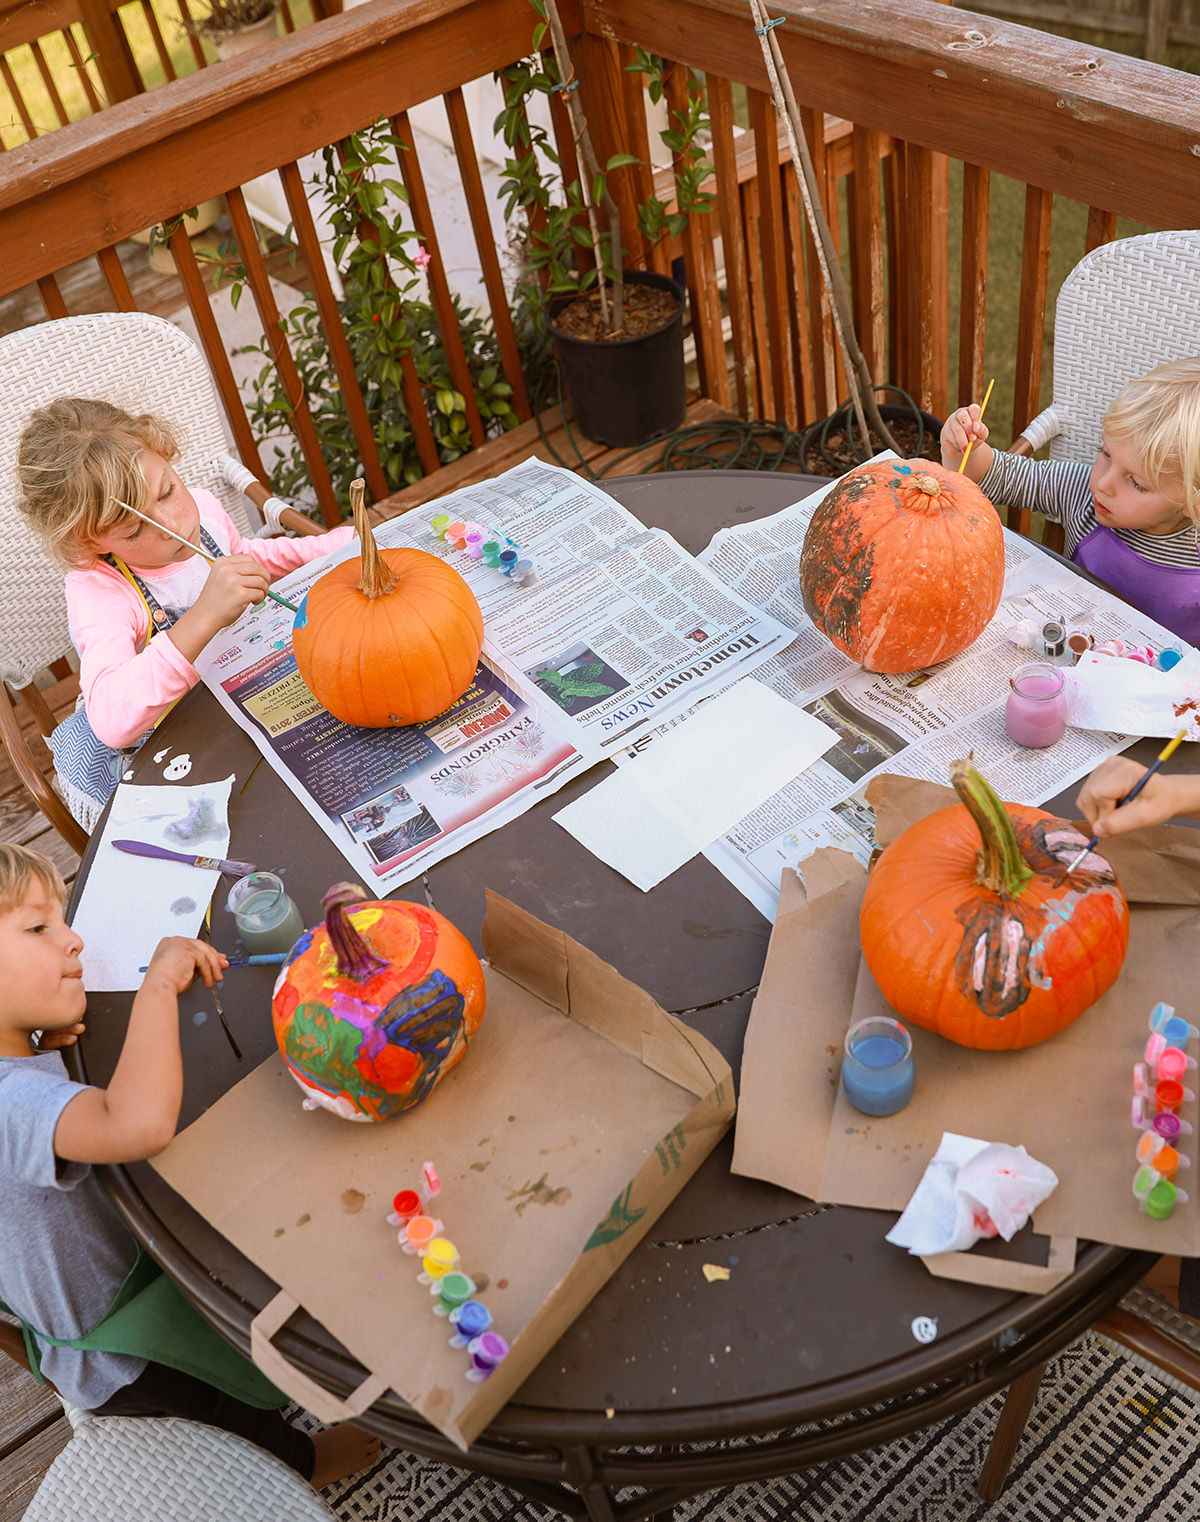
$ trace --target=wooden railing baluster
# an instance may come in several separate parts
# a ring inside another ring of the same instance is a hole
[[[813,421],[820,415],[815,408],[812,335],[807,294],[805,235],[805,215],[797,180],[794,172],[784,171],[783,181],[787,236],[785,240],[786,276],[790,295],[789,308],[789,326],[797,384],[797,403],[802,425]]]
[[[626,143],[624,127],[624,86],[616,43],[585,32],[571,43],[593,151],[601,170],[613,155],[624,150]],[[636,182],[629,168],[620,168],[607,175],[607,190],[619,209],[623,246],[630,251],[635,264],[640,263],[644,242],[637,226]]]
[[[767,324],[763,271],[759,184],[757,176],[740,184],[742,219],[745,235],[746,268],[754,354],[754,374],[756,389],[753,415],[762,419],[773,415],[773,400],[771,394],[771,355]]]
[[[744,417],[758,415],[760,408],[746,260],[745,235],[742,220],[735,147],[732,90],[728,80],[710,74],[707,84],[718,205],[714,214],[718,216],[721,230],[728,306],[730,313],[734,380],[738,411]]]
[[[682,236],[691,326],[695,344],[700,391],[723,406],[728,406],[730,398],[719,295],[717,289],[710,231],[706,228],[707,214],[689,217]],[[687,108],[687,71],[682,65],[669,64],[665,76],[665,96],[671,115],[684,113]],[[673,164],[677,172],[683,164],[678,154],[672,154]]]
[[[38,39],[34,39],[30,45],[30,50],[52,106],[59,120],[60,125],[66,125],[70,119]]]
[[[471,439],[476,446],[483,442],[485,434],[442,256],[411,126],[406,112],[393,117],[393,130],[405,147],[396,151],[397,163],[409,197],[409,206],[415,226],[431,259],[426,271],[432,304],[440,329],[448,366],[455,387],[464,397],[466,418]]]
[[[184,25],[191,51],[198,69],[206,66],[207,62],[200,39],[190,28],[190,24],[193,19],[188,0],[176,0],[181,20]]]
[[[254,473],[263,485],[270,485],[229,360],[224,341],[213,313],[206,287],[189,238],[183,226],[179,224],[169,236],[170,249],[211,371],[242,462]]]
[[[73,66],[77,74],[91,111],[96,113],[102,109],[102,104],[91,77],[89,66],[80,50],[72,28],[67,28],[60,32],[71,57]]]
[[[882,134],[856,125],[851,136],[854,170],[849,222],[852,235],[852,264],[854,314],[859,343],[870,371],[877,384],[887,380],[885,359],[882,196],[880,163]]]
[[[815,418],[821,418],[830,414],[839,404],[838,373],[829,296],[822,278],[816,249],[810,229],[805,225],[804,241],[806,257],[810,331],[814,334],[813,383]],[[808,144],[817,183],[825,185],[824,113],[801,105],[801,120]]]
[[[99,250],[96,257],[102,273],[118,311],[127,312],[138,310],[135,301],[117,251],[114,247],[110,246]]]
[[[446,93],[444,98],[464,193],[466,198],[505,378],[513,390],[512,405],[520,421],[531,419],[532,412],[520,363],[517,341],[487,207],[486,196],[461,88]]]
[[[357,377],[352,357],[298,165],[293,162],[281,166],[279,171],[292,220],[294,236],[307,265],[313,293],[351,427],[358,447],[364,475],[373,498],[377,500],[387,495],[391,489],[383,469],[366,404]]]
[[[1014,438],[1038,412],[1042,361],[1042,342],[1047,288],[1053,197],[1048,191],[1027,185],[1021,276],[1021,289],[1012,428]],[[1026,535],[1030,532],[1031,515],[1026,509],[1009,516],[1009,526]]]
[[[166,46],[158,22],[157,16],[149,0],[140,0],[140,7],[147,24],[159,61],[168,82],[173,82],[177,77],[169,51]]]
[[[653,192],[654,175],[646,113],[646,92],[642,76],[629,71],[628,65],[635,61],[635,49],[627,44],[618,44],[617,50],[622,90],[623,134],[622,149],[637,156],[639,162],[624,171],[631,183],[634,199],[639,205],[644,204]],[[635,226],[631,233],[623,233],[623,243],[630,252],[628,261],[632,266],[647,267],[661,275],[670,276],[670,258],[663,239],[647,248],[646,240]]]
[[[60,319],[70,315],[55,276],[51,274],[38,279],[37,283],[45,312],[49,319]]]
[[[4,54],[0,53],[0,77],[2,77],[12,99],[29,140],[35,139],[39,133],[7,59]]]
[[[1117,215],[1094,207],[1089,207],[1085,251],[1090,252],[1095,248],[1116,239]]]
[[[292,408],[292,421],[325,524],[333,526],[342,520],[341,507],[334,490],[295,362],[281,324],[278,310],[256,234],[240,186],[225,192],[233,232],[268,345],[286,395]]]
[[[990,176],[988,171],[969,164],[963,164],[960,319],[958,394],[950,409],[983,397],[986,294],[988,277],[988,238],[990,203]]]
[[[760,243],[766,323],[770,356],[771,416],[791,427],[798,427],[799,418],[786,315],[791,297],[787,288],[783,244],[784,223],[775,108],[771,97],[758,90],[749,90],[748,95],[751,128],[754,132],[758,188]]]

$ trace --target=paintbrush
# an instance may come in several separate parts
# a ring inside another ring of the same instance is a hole
[[[156,520],[116,498],[111,498],[115,505],[137,517],[175,540],[211,564],[215,564],[214,557],[182,536],[167,528]],[[268,589],[266,593],[267,597],[295,614],[299,612],[298,607],[278,594]]]
[[[1129,792],[1119,801],[1118,808],[1125,806],[1136,798],[1149,780],[1170,757],[1182,742],[1187,732],[1186,727],[1166,745],[1158,757]],[[1084,857],[1098,845],[1100,837],[1094,834],[1083,848],[1072,860],[1066,869],[1064,878],[1069,875]]]
[[[126,853],[144,857],[178,862],[240,877],[257,871],[255,864],[231,859],[222,859],[177,852],[152,844],[123,839],[111,841],[113,847]]]
[[[965,468],[975,441],[973,437],[968,443],[958,467],[958,473],[962,473]],[[980,409],[980,416],[979,421],[981,421],[995,383],[995,376],[989,382]]]
[[[258,953],[240,958],[228,958],[226,970],[253,966],[282,965],[291,953]],[[144,974],[148,970],[148,966],[143,966],[138,970]]]

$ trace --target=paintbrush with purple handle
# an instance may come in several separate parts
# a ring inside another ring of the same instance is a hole
[[[151,858],[174,861],[241,877],[256,871],[255,864],[231,859],[222,859],[177,852],[156,845],[130,840],[114,840],[110,843],[117,849],[130,854]]]

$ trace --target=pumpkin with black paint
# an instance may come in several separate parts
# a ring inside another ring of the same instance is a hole
[[[343,883],[332,886],[323,900],[325,922],[305,931],[289,954],[277,981],[272,1003],[275,1034],[284,1063],[305,1094],[305,1108],[325,1107],[343,1118],[359,1121],[382,1120],[418,1106],[463,1056],[485,1012],[486,992],[481,964],[469,942],[444,916],[422,905],[395,900],[369,900],[360,885]]]
[[[945,661],[973,644],[999,605],[1004,576],[1003,530],[993,505],[971,480],[934,462],[872,461],[845,474],[815,510],[802,545],[799,580],[802,599],[808,616],[839,650],[868,670],[884,673],[913,671]]]
[[[868,879],[860,916],[860,935],[865,961],[885,999],[901,1017],[967,1047],[1004,1051],[1036,1044],[1058,1033],[1104,995],[1119,976],[1128,944],[1129,910],[1110,864],[1091,852],[1068,877],[1065,866],[1087,842],[1073,826],[1037,808],[1003,802],[968,761],[955,761],[950,776],[961,802],[919,820],[883,850]]]

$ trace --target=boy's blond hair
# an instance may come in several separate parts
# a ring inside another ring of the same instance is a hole
[[[34,412],[21,437],[18,450],[18,475],[22,489],[21,510],[35,526],[56,558],[69,568],[85,565],[96,559],[96,540],[130,518],[113,504],[114,497],[145,513],[150,510],[150,490],[139,458],[146,449],[172,460],[179,452],[178,441],[169,424],[149,414],[132,415],[103,400],[64,397]]]
[[[1142,468],[1149,480],[1145,483],[1169,494],[1176,482],[1180,483],[1182,508],[1193,521],[1200,524],[1200,355],[1166,363],[1127,385],[1110,406],[1101,424],[1105,433],[1129,442],[1137,451]]]
[[[0,843],[0,914],[7,913],[19,906],[27,897],[34,878],[39,878],[49,895],[63,901],[66,896],[66,889],[58,869],[45,855],[23,846],[9,843]]]

